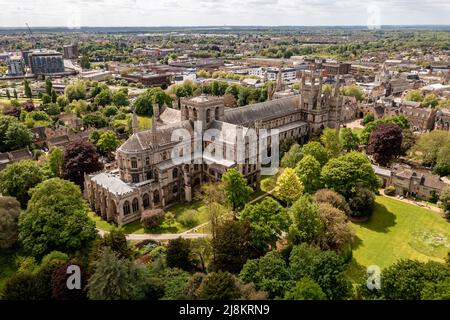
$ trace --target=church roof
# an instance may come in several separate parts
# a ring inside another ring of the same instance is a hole
[[[151,149],[153,148],[152,139],[153,134],[151,129],[141,132],[135,133],[123,144],[119,147],[118,151],[127,152],[133,153]],[[171,141],[172,135],[173,132],[178,129],[185,129],[192,133],[193,131],[191,125],[189,121],[181,121],[183,122],[178,122],[173,125],[167,125],[161,128],[157,128],[156,137],[156,144],[160,146],[172,143],[176,144],[179,141]]]
[[[266,121],[273,118],[277,118],[296,112],[299,104],[299,95],[295,95],[289,97],[268,101],[261,103],[240,107],[238,108],[226,109],[223,121],[229,123],[242,125],[248,123],[254,123],[255,121],[262,120]]]
[[[104,172],[91,176],[91,180],[104,188],[108,190],[113,194],[118,195],[123,195],[135,191],[132,187],[123,181],[121,180],[119,176],[111,173],[105,172]]]

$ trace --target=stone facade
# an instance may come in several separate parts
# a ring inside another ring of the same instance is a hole
[[[260,158],[262,152],[272,153],[272,149],[262,150],[261,140],[270,146],[271,141],[293,139],[304,144],[312,132],[327,128],[338,128],[341,120],[343,99],[339,94],[339,84],[331,91],[321,92],[323,77],[312,74],[309,84],[303,76],[301,94],[238,108],[225,108],[222,98],[203,96],[181,100],[181,110],[166,108],[162,110],[155,106],[153,122],[151,130],[139,132],[136,117],[133,115],[133,135],[116,151],[117,170],[97,173],[85,176],[85,196],[94,211],[104,219],[122,225],[139,219],[144,211],[163,208],[173,203],[183,201],[190,202],[203,183],[211,181],[218,181],[229,168],[235,167],[243,174],[254,189],[258,189],[262,165]],[[239,150],[238,139],[242,139],[243,150]],[[251,148],[252,143],[257,143],[257,148]],[[277,129],[276,133],[271,133],[270,129]],[[209,137],[211,131],[216,134]]]

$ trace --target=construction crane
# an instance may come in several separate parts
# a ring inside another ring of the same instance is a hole
[[[27,22],[26,25],[27,26],[31,41],[32,45],[32,47],[34,50],[37,43],[37,41],[32,32],[30,27],[29,26]]]

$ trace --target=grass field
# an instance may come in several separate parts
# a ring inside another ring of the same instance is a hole
[[[353,223],[356,233],[356,239],[353,245],[353,260],[349,267],[348,274],[351,279],[356,279],[358,275],[365,272],[366,266],[377,265],[382,269],[393,264],[400,259],[416,259],[420,261],[426,261],[433,260],[442,262],[450,248],[450,223],[437,213],[429,210],[386,197],[378,196],[376,202],[376,207],[372,218],[367,223]]]

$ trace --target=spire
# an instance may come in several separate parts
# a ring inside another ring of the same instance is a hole
[[[134,134],[139,132],[139,122],[136,114],[133,110],[132,121],[132,130]]]

